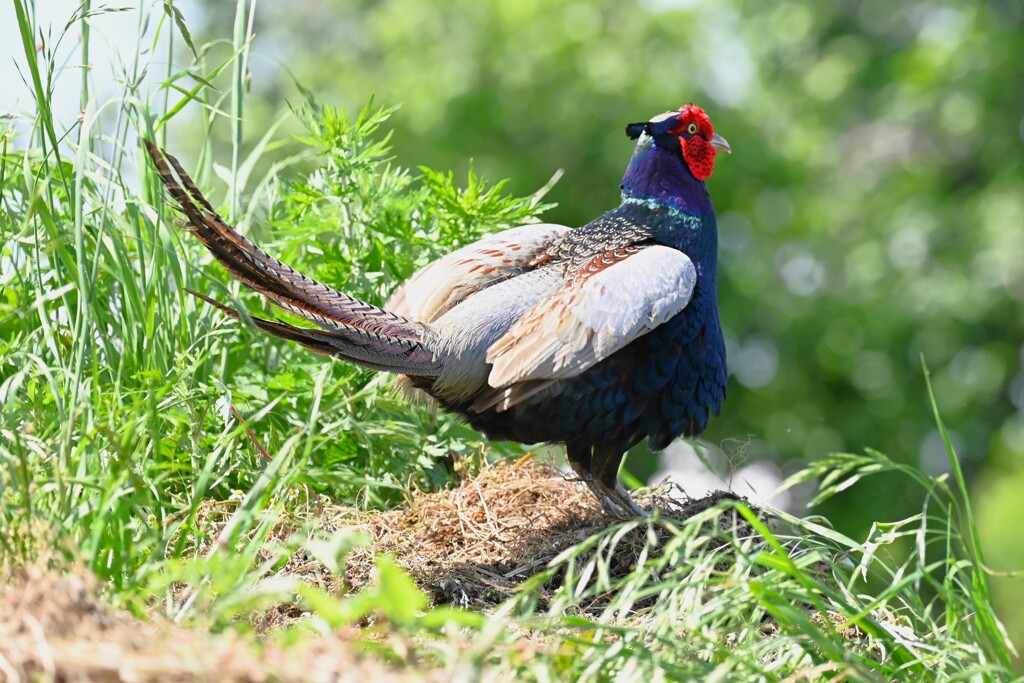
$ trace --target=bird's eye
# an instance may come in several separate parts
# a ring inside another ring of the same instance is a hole
[[[688,134],[693,135],[698,132],[698,127],[696,123],[692,122],[686,128]]]

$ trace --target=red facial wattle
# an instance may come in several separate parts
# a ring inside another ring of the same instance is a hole
[[[695,104],[688,104],[680,108],[680,113],[676,119],[676,125],[667,132],[678,135],[683,158],[696,179],[703,181],[712,175],[716,153],[715,147],[709,142],[714,136],[714,132],[710,119],[704,110]]]
[[[698,180],[703,181],[713,174],[716,148],[698,133],[687,139],[683,137],[679,138],[683,157],[693,176]]]

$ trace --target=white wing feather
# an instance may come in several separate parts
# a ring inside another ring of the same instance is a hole
[[[493,365],[487,382],[491,387],[500,388],[531,380],[551,380],[575,376],[672,318],[684,309],[690,300],[696,283],[696,268],[689,258],[680,251],[665,246],[650,246],[547,297],[525,313],[508,332],[488,349],[486,360]]]
[[[568,230],[566,226],[551,224],[532,224],[513,228],[487,236],[476,242],[461,248],[423,267],[407,279],[395,292],[384,307],[388,310],[416,321],[431,323],[469,296],[491,285],[523,272],[526,265],[541,254],[554,238]]]

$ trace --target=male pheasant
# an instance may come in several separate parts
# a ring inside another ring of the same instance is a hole
[[[260,329],[323,354],[342,358],[367,368],[398,373],[400,385],[426,393],[493,439],[564,443],[570,465],[611,514],[624,518],[644,514],[616,478],[625,452],[647,436],[651,449],[662,449],[680,435],[693,437],[704,431],[710,414],[718,415],[726,392],[726,358],[716,299],[717,229],[712,204],[704,183],[713,171],[716,150],[731,151],[700,107],[690,104],[625,129],[638,142],[621,184],[622,204],[578,229],[554,224],[530,224],[490,235],[425,266],[401,285],[382,309],[307,278],[264,252],[221,219],[174,157],[145,142],[165,186],[186,216],[189,228],[234,277],[283,308],[317,325],[312,329],[249,316]],[[236,320],[238,311],[197,294]]]

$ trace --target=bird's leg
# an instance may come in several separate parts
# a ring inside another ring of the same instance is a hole
[[[614,517],[625,519],[635,516],[622,507],[616,496],[610,495],[608,491],[595,480],[591,470],[591,447],[570,443],[567,447],[567,458],[570,465],[579,478],[590,490],[601,503],[602,510]]]
[[[596,446],[593,451],[593,456],[590,470],[594,479],[595,485],[603,492],[598,496],[610,498],[623,512],[622,518],[648,517],[651,513],[638,506],[629,493],[618,480],[618,471],[624,454],[621,449],[613,446]]]

